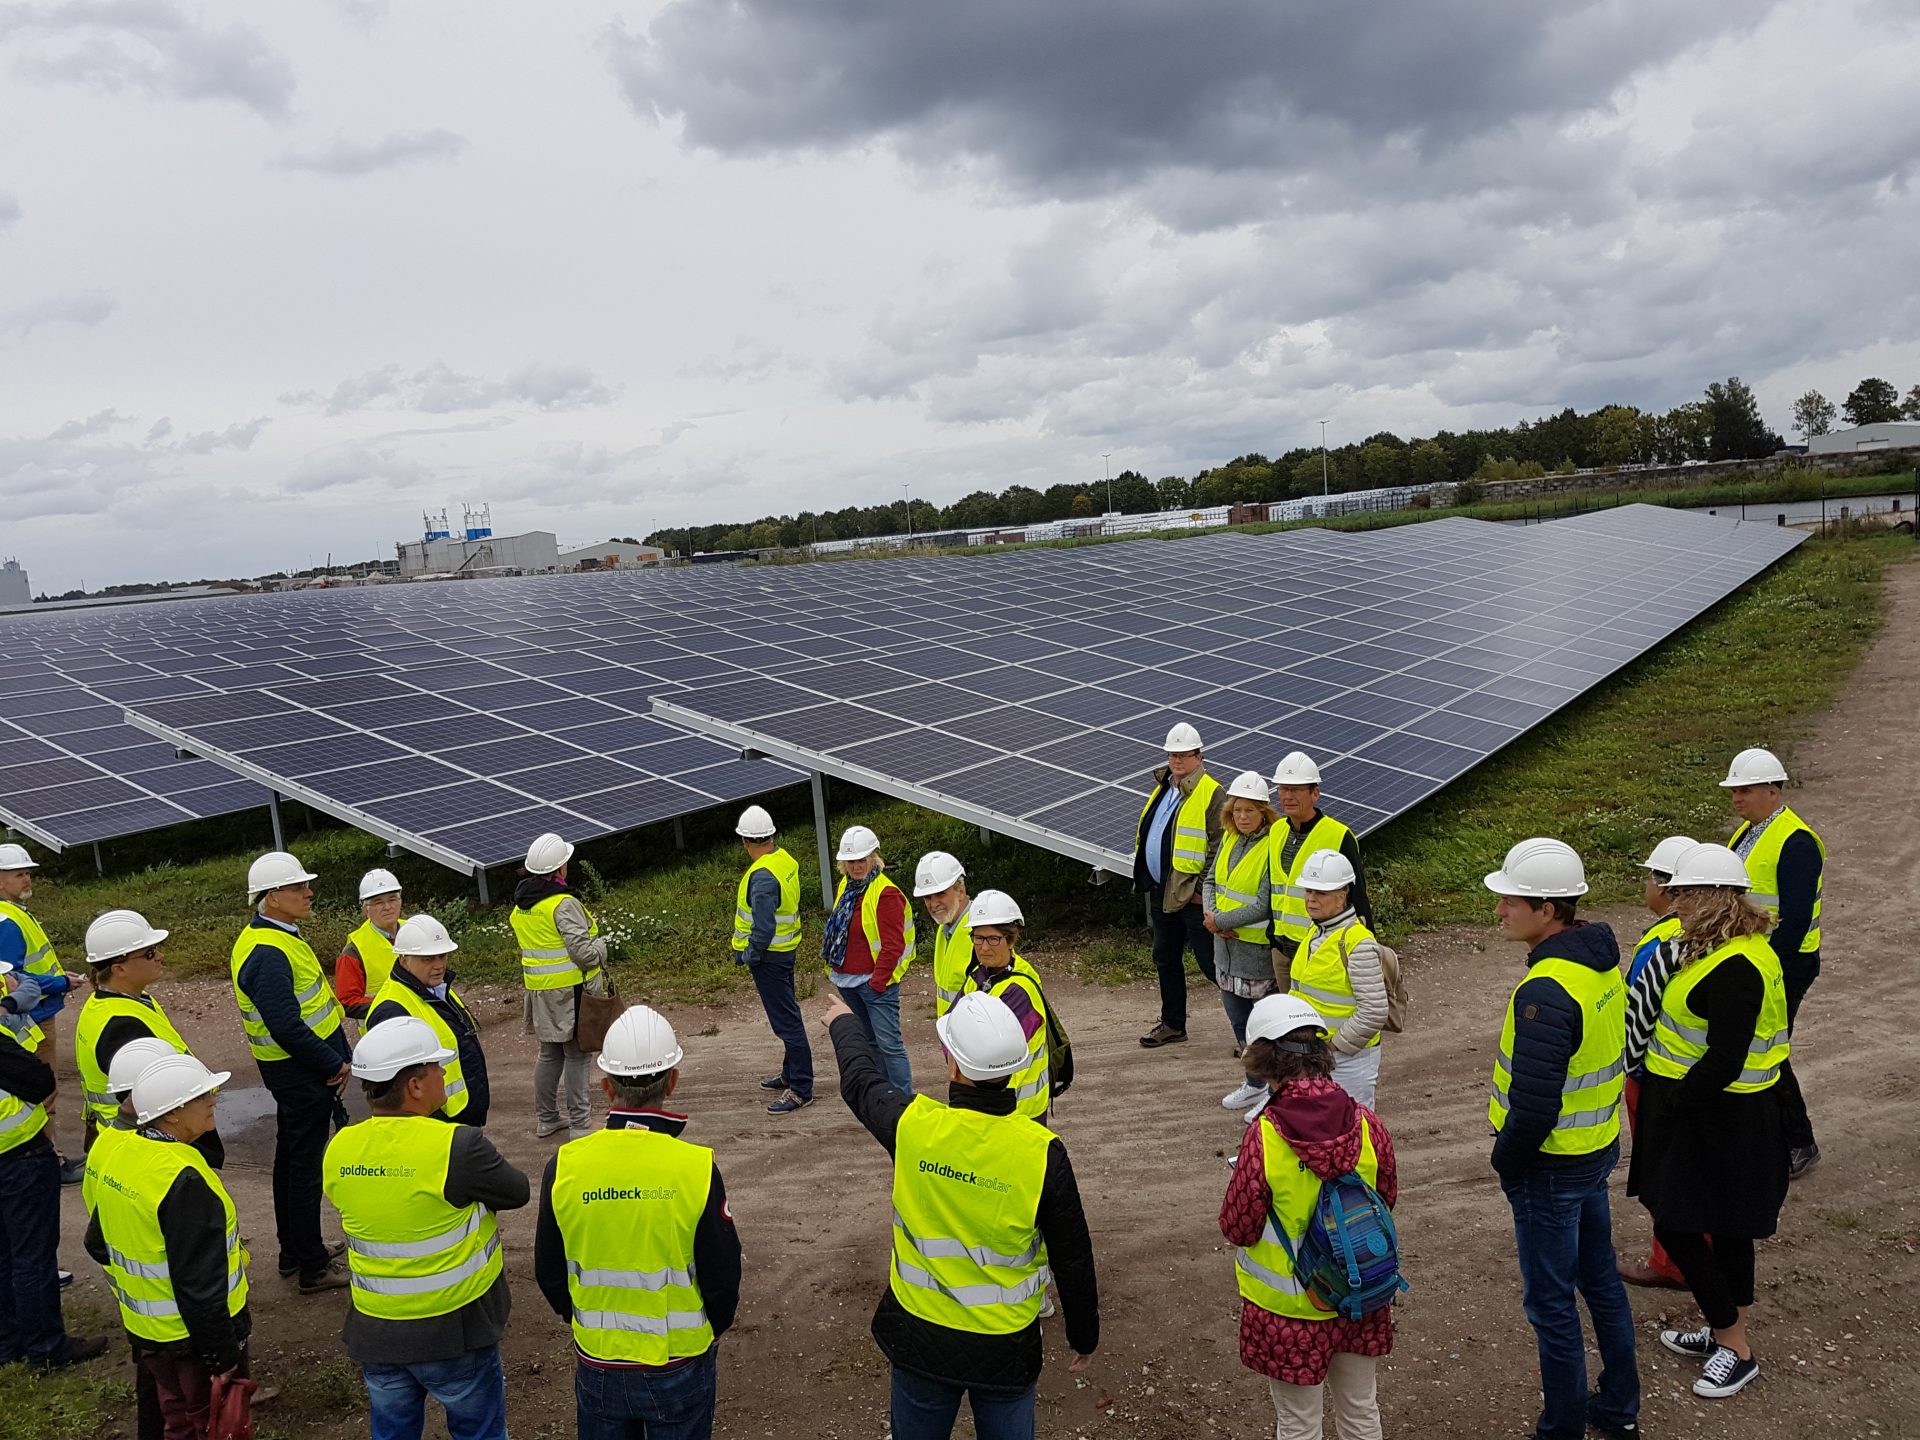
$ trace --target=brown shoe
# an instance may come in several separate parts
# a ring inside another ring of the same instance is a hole
[[[1165,1045],[1184,1042],[1188,1038],[1185,1029],[1174,1029],[1163,1023],[1157,1023],[1151,1030],[1140,1038],[1140,1046],[1147,1048],[1158,1048]]]
[[[352,1282],[348,1268],[338,1261],[334,1261],[318,1274],[311,1277],[301,1277],[298,1286],[298,1293],[302,1295],[312,1295],[350,1286]]]
[[[1617,1265],[1618,1274],[1625,1283],[1642,1287],[1681,1290],[1687,1289],[1685,1282],[1649,1265],[1621,1261]]]

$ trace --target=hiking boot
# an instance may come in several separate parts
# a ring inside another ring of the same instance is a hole
[[[1228,1110],[1240,1110],[1256,1100],[1264,1101],[1267,1091],[1266,1086],[1248,1081],[1222,1097],[1220,1104]]]
[[[314,1276],[300,1278],[297,1292],[302,1295],[312,1295],[351,1286],[351,1277],[347,1268],[336,1260]]]
[[[1730,1347],[1719,1346],[1707,1360],[1701,1376],[1692,1387],[1694,1393],[1704,1398],[1726,1398],[1735,1394],[1758,1376],[1759,1370],[1756,1358],[1741,1358]]]
[[[339,1259],[346,1251],[346,1242],[342,1240],[329,1243],[325,1246],[326,1253],[329,1263]],[[282,1262],[277,1270],[282,1279],[291,1279],[299,1273],[299,1265],[289,1265]]]
[[[1687,1288],[1683,1280],[1650,1266],[1621,1260],[1616,1267],[1621,1279],[1627,1284],[1641,1287],[1683,1290]]]
[[[787,1088],[783,1076],[777,1074],[762,1078],[759,1082],[759,1088],[773,1092],[781,1092]]]
[[[1820,1152],[1816,1143],[1803,1147],[1792,1147],[1789,1152],[1789,1180],[1799,1179],[1820,1160]]]
[[[1721,1348],[1708,1327],[1693,1331],[1663,1330],[1660,1335],[1660,1343],[1673,1353],[1704,1361]]]
[[[792,1113],[813,1103],[811,1097],[802,1098],[790,1089],[785,1089],[780,1096],[766,1107],[768,1113],[779,1115]]]
[[[62,1186],[72,1186],[81,1184],[84,1178],[86,1165],[85,1156],[69,1158],[60,1156],[60,1182]]]
[[[1163,1023],[1158,1023],[1138,1041],[1143,1048],[1158,1048],[1169,1044],[1186,1042],[1187,1032],[1183,1029],[1175,1029]]]
[[[1638,1440],[1642,1433],[1636,1419],[1622,1420],[1605,1418],[1598,1409],[1599,1395],[1595,1393],[1588,1396],[1586,1422],[1589,1429],[1613,1440]]]
[[[46,1359],[30,1361],[30,1368],[39,1371],[51,1371],[65,1368],[97,1358],[107,1349],[109,1341],[104,1337],[68,1337],[61,1349]]]
[[[536,1127],[535,1134],[537,1139],[544,1139],[560,1133],[570,1128],[567,1122],[557,1120],[551,1123],[539,1122]]]

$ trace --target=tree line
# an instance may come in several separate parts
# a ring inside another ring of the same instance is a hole
[[[1752,389],[1736,376],[1707,385],[1702,397],[1661,413],[1615,403],[1583,414],[1572,407],[1509,427],[1438,432],[1428,437],[1403,438],[1387,430],[1328,450],[1302,445],[1272,457],[1254,451],[1188,477],[1170,475],[1154,480],[1130,468],[1112,477],[1062,482],[1040,490],[1024,484],[969,493],[943,507],[924,499],[768,516],[752,521],[655,530],[645,541],[677,553],[795,547],[815,542],[963,530],[1008,528],[1098,516],[1104,512],[1135,513],[1278,501],[1304,496],[1443,482],[1459,483],[1531,477],[1550,472],[1769,457],[1785,447],[1781,436],[1767,426]],[[1904,410],[1891,384],[1867,379],[1849,396],[1845,409],[1851,424],[1920,413],[1920,385],[1909,392]],[[1831,428],[1831,405],[1825,429],[1804,430],[1801,399],[1795,406],[1795,430],[1818,435]],[[1893,413],[1880,415],[1890,399]]]
[[[1809,439],[1832,432],[1837,417],[1843,415],[1849,425],[1854,427],[1903,420],[1920,421],[1920,383],[1910,387],[1903,398],[1892,383],[1880,377],[1868,377],[1855,386],[1838,409],[1820,391],[1810,389],[1794,402],[1792,413],[1794,430]]]

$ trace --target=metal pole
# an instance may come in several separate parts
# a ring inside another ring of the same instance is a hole
[[[278,792],[269,790],[269,806],[274,845],[275,849],[284,851],[285,847],[279,803],[280,799]]]
[[[677,850],[685,851],[686,845],[683,818],[676,816],[673,820],[673,830],[675,846]]]
[[[811,773],[811,785],[823,908],[831,905],[834,891],[831,855],[828,836],[828,821],[823,776],[817,771]]]
[[[1107,513],[1113,513],[1113,504],[1111,484],[1112,479],[1110,462],[1111,452],[1103,452],[1103,458],[1106,462]]]
[[[483,905],[490,905],[491,901],[488,882],[488,871],[483,865],[475,871],[476,882],[479,901]]]
[[[910,484],[903,483],[902,487],[906,513],[906,548],[911,548],[912,536],[912,524],[910,490]]]
[[[97,875],[104,876],[104,866],[99,844],[96,840],[92,845],[92,852]]]
[[[1323,499],[1330,494],[1329,488],[1326,437],[1326,426],[1329,422],[1323,419],[1319,421],[1322,433],[1323,483]]]

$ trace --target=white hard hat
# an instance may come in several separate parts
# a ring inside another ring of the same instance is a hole
[[[359,882],[358,897],[363,902],[377,896],[401,892],[402,887],[400,881],[392,872],[381,868],[374,868],[365,873]]]
[[[1331,891],[1349,888],[1356,882],[1356,873],[1350,861],[1337,850],[1318,850],[1309,855],[1304,864],[1298,883],[1301,888],[1317,891]]]
[[[103,913],[90,924],[85,935],[86,960],[89,965],[100,965],[165,941],[170,931],[152,928],[142,915],[130,909],[115,909]]]
[[[429,956],[451,954],[459,949],[442,922],[429,914],[421,914],[405,919],[398,928],[391,946],[396,955]]]
[[[525,869],[532,875],[549,875],[566,865],[574,853],[574,846],[555,833],[547,832],[536,837],[528,848],[524,863]]]
[[[1245,771],[1238,775],[1228,787],[1228,796],[1234,798],[1243,798],[1267,803],[1271,798],[1271,790],[1262,777],[1255,771]]]
[[[879,837],[872,829],[861,825],[847,827],[840,838],[836,859],[842,861],[863,859],[876,853],[880,847]]]
[[[408,1015],[387,1019],[373,1026],[362,1035],[353,1050],[351,1072],[358,1079],[378,1081],[390,1080],[403,1069],[420,1064],[444,1064],[456,1057],[456,1050],[444,1048],[430,1026],[424,1020]]]
[[[1723,789],[1761,784],[1784,784],[1788,778],[1782,763],[1774,753],[1764,748],[1750,748],[1740,752],[1731,761],[1727,777],[1719,784]]]
[[[1735,851],[1726,846],[1715,843],[1695,844],[1679,856],[1675,863],[1668,884],[1670,890],[1685,887],[1720,887],[1747,890],[1751,883],[1745,864]]]
[[[124,1095],[131,1091],[145,1071],[156,1061],[181,1053],[172,1043],[157,1036],[147,1035],[126,1042],[116,1051],[108,1069],[108,1091],[116,1095]]]
[[[963,1075],[976,1081],[1010,1076],[1021,1070],[1028,1061],[1028,1041],[1020,1022],[1003,999],[975,990],[961,996],[950,1010],[935,1021],[937,1034]]]
[[[1307,1000],[1294,993],[1279,993],[1263,997],[1254,1004],[1247,1021],[1245,1034],[1248,1044],[1261,1039],[1278,1040],[1303,1028],[1310,1028],[1324,1032],[1328,1027],[1326,1021]]]
[[[1671,875],[1679,856],[1698,843],[1688,836],[1676,835],[1665,838],[1655,846],[1640,868],[1659,873]]]
[[[958,859],[947,852],[935,851],[922,856],[916,868],[913,894],[922,898],[945,891],[964,877],[966,872]]]
[[[608,1028],[598,1058],[599,1068],[610,1076],[656,1076],[679,1065],[684,1053],[669,1022],[647,1005],[634,1005],[625,1010]]]
[[[38,862],[34,861],[24,847],[16,843],[0,844],[0,871],[9,871],[39,868]]]
[[[1506,855],[1502,868],[1483,877],[1486,888],[1499,895],[1524,898],[1572,898],[1588,893],[1583,864],[1577,853],[1564,842],[1549,838],[1531,838],[1514,845]]]
[[[1015,901],[1003,891],[989,889],[982,891],[972,899],[969,911],[969,923],[974,927],[985,925],[1024,924],[1024,915]]]
[[[1203,748],[1200,736],[1196,728],[1187,722],[1178,722],[1168,731],[1164,748],[1169,753],[1197,752]]]
[[[230,1078],[230,1072],[210,1072],[200,1060],[188,1054],[176,1054],[152,1060],[145,1066],[132,1086],[132,1101],[137,1123],[146,1124],[217,1088]]]
[[[744,810],[737,821],[735,833],[742,838],[759,841],[773,837],[777,832],[774,822],[768,811],[759,805],[751,805]]]
[[[1277,786],[1285,785],[1318,786],[1323,782],[1318,765],[1304,752],[1296,750],[1287,754],[1279,763],[1273,775],[1273,784]]]
[[[318,878],[313,872],[307,871],[293,854],[282,851],[274,851],[262,855],[250,864],[247,880],[248,895],[256,896],[275,889],[313,881]]]

